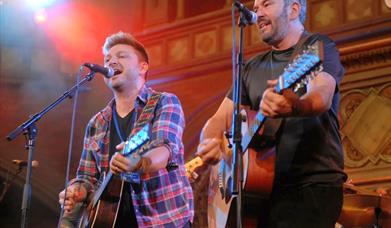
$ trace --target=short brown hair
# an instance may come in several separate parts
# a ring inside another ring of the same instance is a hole
[[[138,57],[149,64],[149,58],[144,46],[131,35],[131,34],[120,31],[120,32],[111,35],[107,37],[103,46],[103,54],[107,54],[110,49],[114,46],[118,44],[123,44],[132,46],[138,53]]]

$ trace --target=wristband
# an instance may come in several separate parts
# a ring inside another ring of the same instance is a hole
[[[300,100],[296,100],[293,104],[292,107],[292,116],[296,116],[296,117],[300,116],[301,111],[300,108]]]

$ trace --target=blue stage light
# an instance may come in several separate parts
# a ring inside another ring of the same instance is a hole
[[[44,8],[49,6],[53,4],[56,0],[25,0],[26,4],[28,4],[31,8],[36,9]]]

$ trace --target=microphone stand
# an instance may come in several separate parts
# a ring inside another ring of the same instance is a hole
[[[6,137],[8,141],[12,141],[19,135],[22,133],[27,136],[28,140],[26,144],[26,149],[28,149],[28,154],[27,167],[26,178],[24,186],[22,204],[21,211],[22,209],[21,226],[23,228],[28,227],[29,223],[29,217],[31,198],[31,180],[32,164],[33,158],[36,142],[36,137],[38,133],[37,128],[35,124],[40,118],[59,104],[67,98],[72,98],[74,92],[82,85],[86,82],[92,80],[96,72],[90,71],[84,78],[71,88],[68,90],[60,97],[41,111],[39,113],[35,114],[28,120],[19,126],[10,133]]]
[[[240,28],[239,49],[237,56],[237,69],[235,72],[233,92],[233,99],[234,107],[232,129],[233,142],[232,175],[232,180],[230,188],[231,190],[232,196],[236,196],[236,228],[242,228],[242,197],[243,175],[243,155],[242,140],[241,125],[244,119],[244,118],[240,112],[241,97],[242,81],[242,68],[244,64],[243,59],[243,45],[244,27],[250,23],[248,21],[240,11],[239,23],[238,24]],[[235,40],[235,34],[233,32],[234,38]],[[235,44],[233,41],[233,47]],[[233,64],[236,64],[234,61]],[[235,59],[233,56],[233,60]]]

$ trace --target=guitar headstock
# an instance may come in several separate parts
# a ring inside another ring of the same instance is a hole
[[[143,128],[125,142],[124,148],[123,148],[122,153],[124,156],[128,156],[127,155],[141,146],[149,140],[149,124],[146,124]]]
[[[300,88],[304,86],[318,74],[322,69],[321,61],[322,55],[322,44],[319,40],[312,45],[308,46],[301,54],[297,55],[294,59],[285,69],[282,75],[279,77],[277,86],[276,87],[276,92],[281,93],[281,91],[285,89],[292,88],[296,92]]]
[[[198,156],[197,156],[185,164],[186,176],[192,181],[196,180],[198,178],[198,174],[195,171],[195,169],[203,165],[203,163],[202,159]]]

